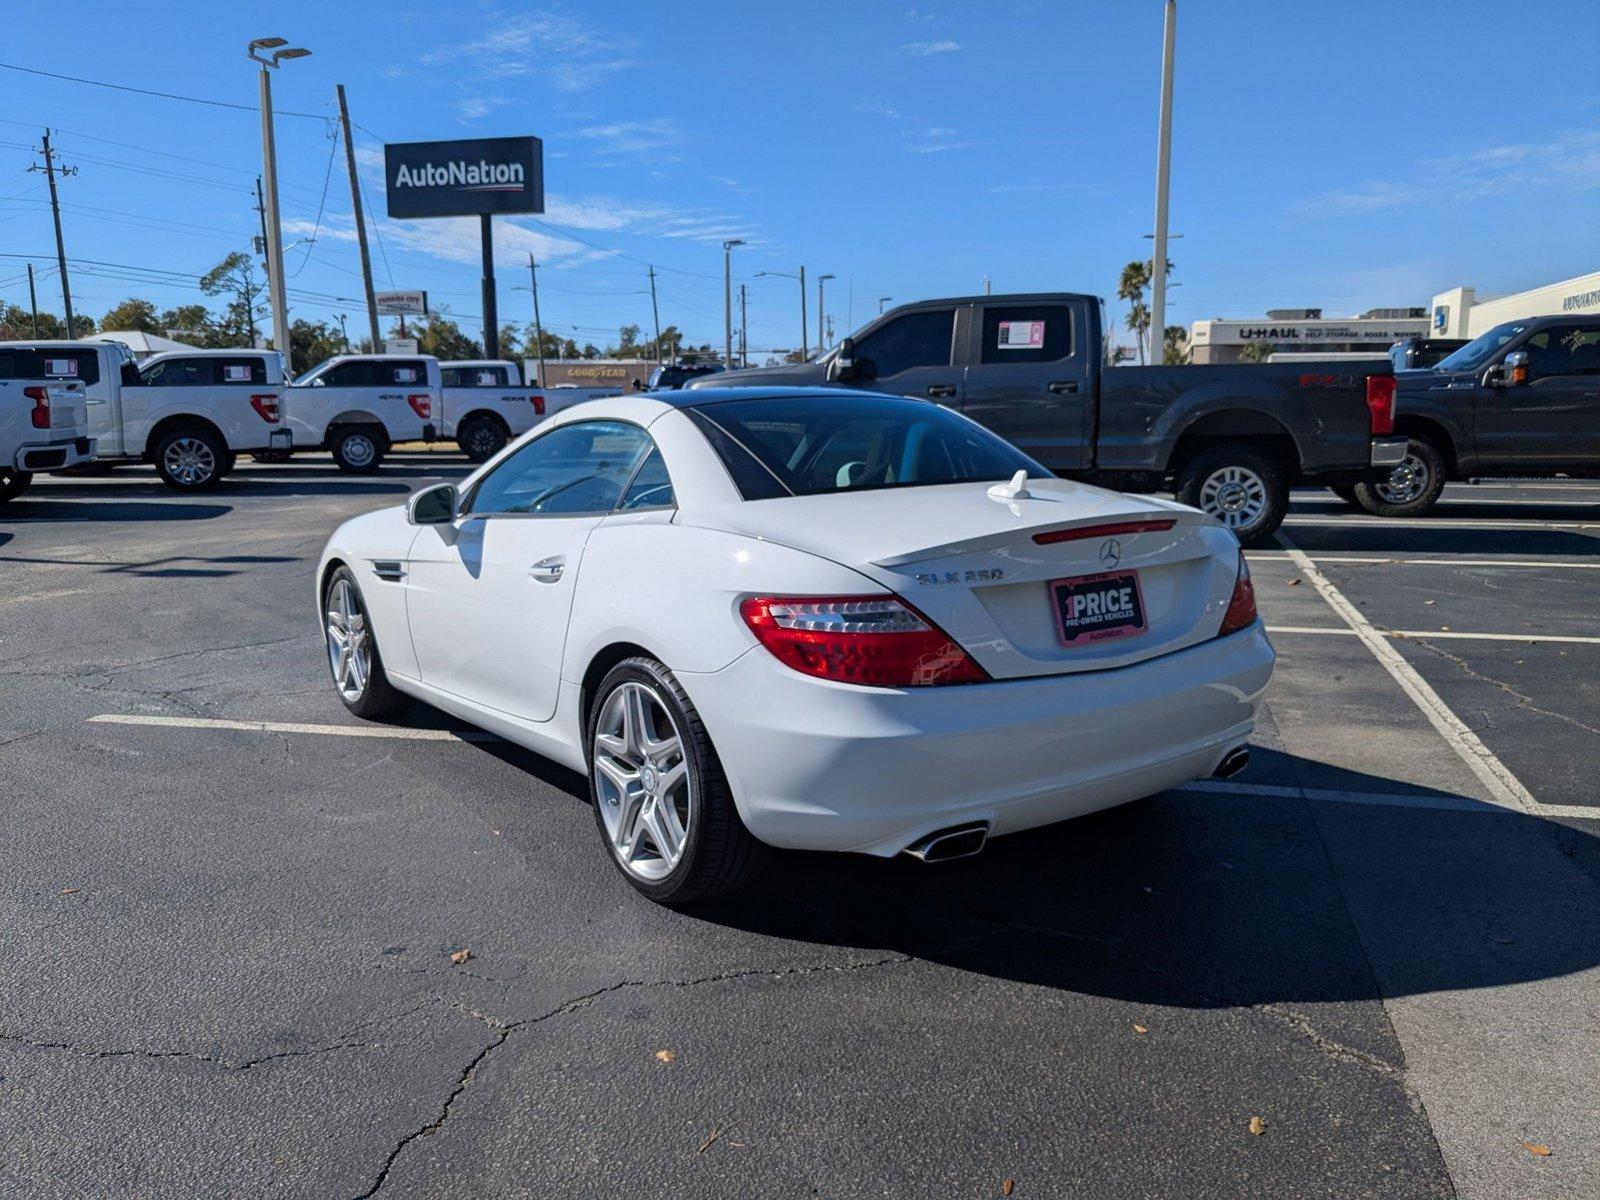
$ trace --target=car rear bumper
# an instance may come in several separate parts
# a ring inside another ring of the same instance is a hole
[[[1405,460],[1409,439],[1402,437],[1376,437],[1371,440],[1370,465],[1375,468],[1388,469],[1398,465]]]
[[[96,458],[96,440],[88,437],[77,437],[66,440],[23,444],[16,450],[12,465],[17,470],[32,473],[54,471],[88,462]]]
[[[798,674],[758,647],[714,675],[680,677],[707,724],[747,827],[761,840],[780,847],[893,855],[927,834],[959,823],[986,822],[992,835],[1019,831],[1121,804],[1212,773],[1228,751],[1246,742],[1273,667],[1274,653],[1260,622],[1245,631],[1122,669],[973,685],[897,690],[835,684]]]

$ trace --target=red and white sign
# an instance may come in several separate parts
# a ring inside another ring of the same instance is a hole
[[[1045,321],[1003,321],[999,323],[997,348],[1004,350],[1009,349],[1042,349],[1044,345],[1045,329]]]

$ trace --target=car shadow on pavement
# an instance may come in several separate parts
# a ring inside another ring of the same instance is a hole
[[[21,525],[55,523],[196,521],[217,519],[234,511],[231,505],[199,502],[170,502],[107,498],[104,489],[66,487],[49,489],[53,499],[33,499],[25,497],[12,502],[0,511],[0,523]],[[81,494],[90,502],[60,502]]]
[[[993,842],[976,858],[935,865],[843,855],[783,853],[751,890],[685,910],[685,916],[774,938],[891,951],[986,975],[1144,1004],[1201,1007],[1332,1003],[1503,985],[1567,975],[1600,964],[1600,914],[1580,863],[1594,854],[1591,835],[1540,818],[1485,806],[1460,811],[1220,794],[1170,794]],[[1391,781],[1364,776],[1360,791],[1393,792]]]
[[[1398,555],[1462,554],[1474,557],[1593,556],[1600,552],[1600,539],[1575,530],[1556,530],[1533,527],[1519,528],[1452,527],[1447,520],[1425,527],[1415,525],[1389,526],[1379,523],[1326,526],[1295,524],[1292,520],[1285,528],[1297,548],[1309,554],[1341,552],[1360,553],[1392,553]]]

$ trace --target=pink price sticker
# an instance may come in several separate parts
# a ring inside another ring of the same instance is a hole
[[[1003,321],[999,323],[997,347],[1001,349],[1043,349],[1045,334],[1045,321]]]

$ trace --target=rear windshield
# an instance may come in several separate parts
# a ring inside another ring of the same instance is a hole
[[[1050,472],[989,431],[936,405],[916,400],[843,394],[838,397],[792,397],[714,402],[688,410],[722,459],[745,499],[1010,479],[1020,469],[1034,477],[1048,477]]]

